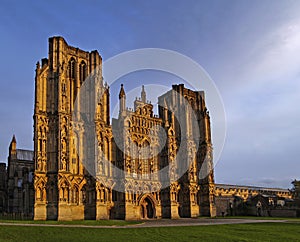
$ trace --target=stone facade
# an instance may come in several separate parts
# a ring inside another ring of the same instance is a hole
[[[119,117],[110,124],[110,93],[108,85],[103,83],[102,74],[102,59],[97,51],[88,52],[69,46],[62,37],[51,37],[49,41],[49,55],[47,59],[42,59],[42,63],[37,62],[35,84],[34,137],[34,150],[35,172],[34,186],[35,190],[34,220],[54,219],[63,220],[120,218],[125,219],[196,217],[200,215],[215,216],[214,195],[214,175],[212,169],[212,149],[210,127],[210,118],[205,103],[204,93],[190,90],[181,85],[173,85],[172,90],[159,98],[159,115],[153,115],[153,105],[147,102],[144,87],[140,98],[136,100],[133,109],[126,108],[126,94],[122,85],[119,96],[120,108]],[[78,99],[82,98],[78,94],[87,77],[93,72],[96,79],[93,93],[89,97],[87,106],[96,97],[100,96],[95,105],[95,113],[92,117],[92,123],[95,127],[97,148],[86,139],[87,127],[83,116],[74,122],[72,114],[75,109],[79,113],[86,107]],[[187,151],[180,159],[194,158],[180,179],[173,179],[172,176],[183,162],[174,161],[180,145]],[[153,155],[159,144],[159,137],[149,133],[153,125],[162,126],[167,136],[167,141],[162,150],[155,156],[146,159],[145,153]],[[103,156],[96,159],[94,175],[83,165],[84,161],[95,154],[98,149]],[[133,157],[122,151],[116,143],[115,138],[121,139],[121,146],[133,153],[137,151],[137,157]],[[183,121],[186,128],[180,131],[178,118],[174,118],[174,110],[181,110],[178,117]],[[167,165],[170,169],[163,177],[156,172]],[[191,110],[195,113],[197,122],[189,123]],[[193,130],[197,127],[200,132],[200,140],[193,136]],[[208,174],[200,180],[197,174],[205,169]],[[115,173],[112,166],[117,167],[123,172],[121,177]],[[113,135],[112,127],[118,127],[123,131]],[[182,106],[183,99],[191,106],[190,110]],[[120,186],[120,182],[124,187],[124,191],[119,191],[113,186]],[[167,188],[163,187],[165,180],[171,184]],[[138,150],[131,149],[131,144],[135,144]],[[109,163],[101,162],[105,158]],[[187,137],[180,141],[181,136]]]
[[[7,178],[6,163],[0,163],[0,213],[7,212]]]
[[[5,212],[25,215],[31,217],[33,214],[34,194],[33,179],[34,172],[33,151],[27,150],[17,149],[17,143],[14,135],[9,148],[8,166],[7,173],[7,209],[5,209]]]
[[[256,209],[255,205],[259,199],[264,206],[263,207],[266,212],[268,205],[280,205],[280,207],[286,203],[285,200],[290,201],[293,195],[291,191],[287,189],[273,188],[260,187],[250,186],[245,186],[222,184],[215,184],[215,190],[216,214],[218,216],[231,215],[256,215]],[[254,204],[253,208],[243,211],[243,205],[248,206],[248,204]],[[268,216],[265,211],[265,216]]]
[[[300,180],[295,180],[292,182],[293,186],[292,193],[293,191],[293,198],[296,200],[300,201]]]

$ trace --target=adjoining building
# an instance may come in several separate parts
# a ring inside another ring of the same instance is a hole
[[[294,203],[293,197],[293,193],[288,189],[275,188],[271,188],[252,186],[246,186],[223,184],[215,184],[215,192],[216,214],[218,216],[232,216],[239,215],[268,216],[295,217],[297,212],[295,206],[288,206]]]
[[[3,209],[3,212],[5,212],[17,214],[21,214],[29,217],[33,215],[34,193],[33,179],[34,171],[33,151],[21,149],[17,149],[17,143],[14,135],[9,147],[8,165],[7,172],[7,194],[6,192],[7,198],[6,203],[7,209]]]
[[[0,164],[0,213],[3,213],[7,211],[7,176],[6,167],[6,163],[2,162]]]

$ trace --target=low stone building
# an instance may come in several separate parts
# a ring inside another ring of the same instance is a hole
[[[0,213],[6,212],[7,210],[7,178],[6,163],[0,163]]]
[[[252,186],[245,186],[222,184],[215,184],[215,199],[217,211],[216,212],[217,216],[224,216],[228,215],[230,216],[241,215],[274,216],[284,216],[283,208],[287,209],[287,204],[291,201],[293,194],[289,189],[273,188],[260,187]],[[286,210],[286,216],[292,217],[296,216],[296,212],[291,212],[289,208],[288,211]],[[275,211],[276,207],[278,209]]]
[[[8,165],[7,174],[7,213],[21,214],[27,216],[33,216],[34,195],[33,178],[34,172],[33,151],[29,150],[17,149],[17,143],[14,135],[9,147]]]

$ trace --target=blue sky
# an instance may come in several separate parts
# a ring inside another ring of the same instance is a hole
[[[17,137],[18,147],[32,149],[33,125],[34,71],[36,62],[48,54],[48,37],[56,35],[62,35],[69,44],[87,50],[97,49],[105,60],[119,53],[133,49],[150,47],[170,49],[186,55],[200,64],[209,74],[215,82],[223,98],[227,120],[227,135],[223,152],[215,170],[216,182],[225,183],[282,187],[289,187],[292,180],[299,177],[300,163],[300,114],[298,105],[300,101],[300,10],[300,1],[227,1],[85,1],[85,5],[70,1],[33,1],[29,2],[17,1],[2,1],[0,11],[0,29],[1,33],[0,46],[0,104],[0,160],[6,161],[9,143],[13,134]],[[153,73],[147,76],[138,75],[132,79],[141,78],[146,81],[156,77],[159,81],[167,77],[161,74]]]

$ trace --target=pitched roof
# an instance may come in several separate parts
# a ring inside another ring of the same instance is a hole
[[[17,149],[17,159],[20,160],[29,161],[33,161],[33,156],[34,152],[30,150]]]
[[[218,188],[229,189],[240,189],[253,190],[264,191],[268,191],[285,192],[289,192],[289,190],[288,189],[278,188],[261,187],[257,186],[247,186],[239,185],[223,184],[216,184],[214,185]]]

